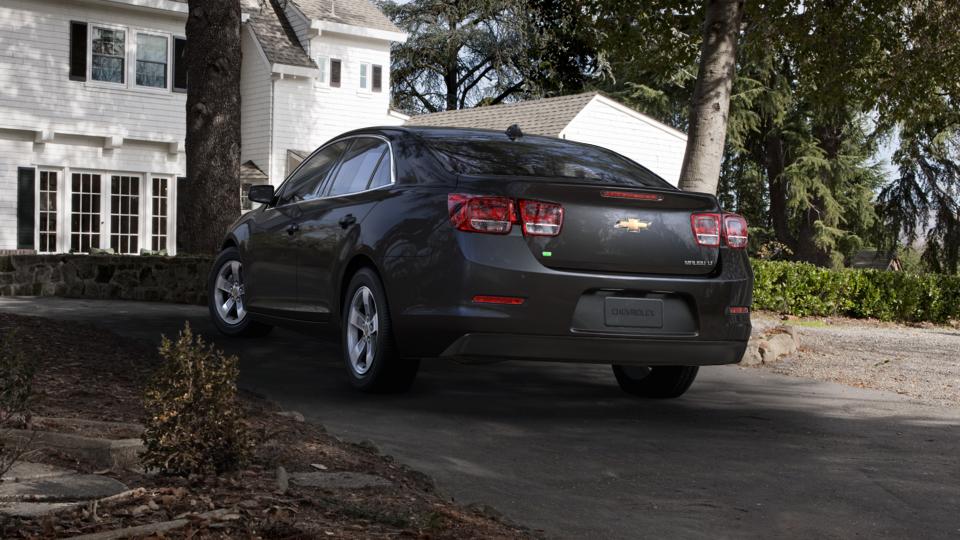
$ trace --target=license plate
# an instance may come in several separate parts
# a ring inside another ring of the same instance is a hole
[[[604,317],[605,325],[617,327],[663,328],[663,303],[661,299],[607,297],[604,303]]]

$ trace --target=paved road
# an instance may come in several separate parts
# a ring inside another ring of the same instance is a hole
[[[347,388],[334,347],[301,335],[281,330],[260,341],[217,339],[221,346],[241,355],[241,384],[302,413],[347,439],[370,440],[404,462],[433,476],[444,491],[462,503],[479,502],[491,505],[513,520],[544,530],[551,536],[575,538],[700,537],[960,537],[960,409],[920,405],[897,395],[731,367],[706,368],[685,398],[669,402],[637,401],[620,393],[607,367],[509,363],[487,366],[463,366],[438,362],[426,363],[411,394],[385,397],[358,395]],[[161,332],[174,332],[186,318],[206,335],[213,335],[204,310],[196,307],[125,302],[0,298],[0,310],[93,322],[133,337],[157,340]]]

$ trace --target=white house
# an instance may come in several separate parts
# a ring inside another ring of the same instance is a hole
[[[440,126],[504,130],[516,123],[524,133],[563,138],[608,148],[643,165],[675,186],[678,182],[687,138],[685,134],[598,93],[592,92],[560,97],[428,114],[413,117],[408,121],[408,125]]]
[[[1,0],[0,5],[0,250],[23,249],[42,253],[79,252],[109,248],[119,253],[136,254],[143,250],[175,252],[177,182],[187,181],[184,151],[186,76],[182,58],[187,10],[186,0]],[[401,125],[406,117],[389,111],[390,43],[407,39],[369,0],[243,0],[241,88],[242,108],[242,182],[278,184],[300,156],[341,132],[366,125]]]

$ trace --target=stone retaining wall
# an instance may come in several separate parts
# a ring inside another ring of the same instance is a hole
[[[211,258],[201,257],[119,256],[113,255],[1,255],[0,260],[0,296],[56,296],[98,299],[119,299],[198,304],[206,304],[206,285]]]

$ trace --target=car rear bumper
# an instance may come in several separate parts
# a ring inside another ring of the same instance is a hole
[[[459,338],[442,353],[441,357],[460,361],[481,363],[502,360],[524,360],[654,366],[669,365],[698,366],[731,364],[740,362],[747,345],[747,341],[715,341],[618,338],[587,336],[537,336],[533,335],[468,333]]]

